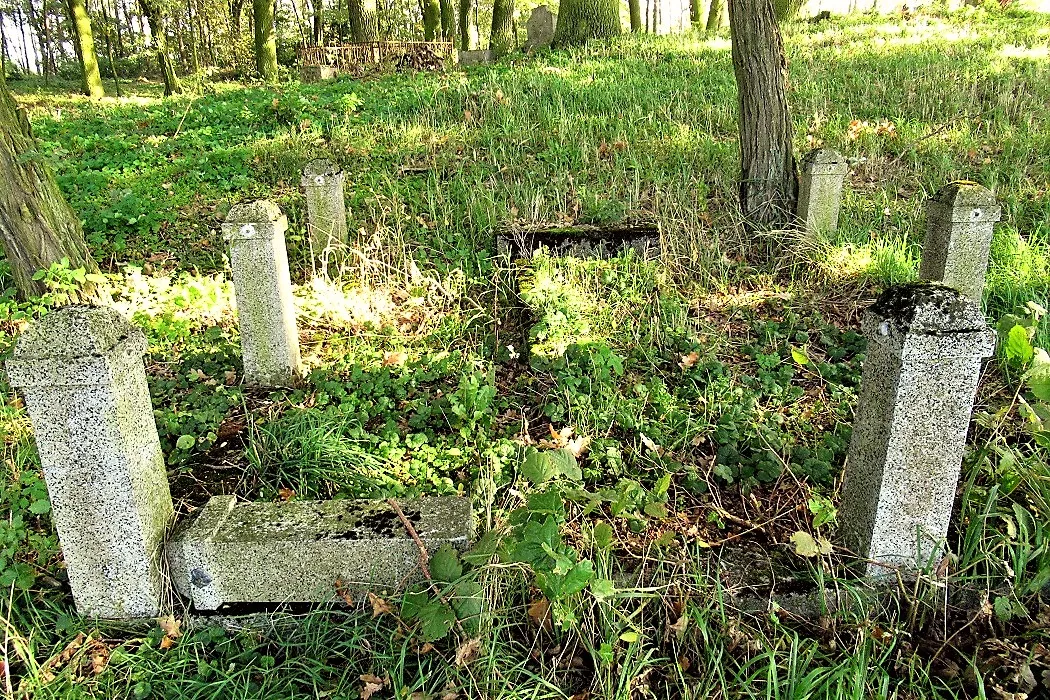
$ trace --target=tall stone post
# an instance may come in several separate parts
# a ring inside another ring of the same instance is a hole
[[[956,289],[972,299],[981,302],[995,223],[1000,220],[1001,209],[991,191],[975,183],[954,181],[938,191],[927,203],[927,226],[919,274],[921,280],[937,282]]]
[[[848,169],[848,164],[842,155],[832,149],[820,148],[809,152],[802,160],[799,190],[798,217],[806,232],[811,233],[836,231],[838,223],[844,177]]]
[[[331,162],[325,159],[319,159],[310,162],[305,166],[301,182],[306,194],[308,217],[308,237],[311,255],[314,263],[319,265],[321,270],[326,270],[334,255],[341,255],[347,244],[347,231],[346,208],[344,194],[344,172]]]
[[[142,359],[147,347],[144,335],[113,309],[71,305],[50,313],[24,331],[5,367],[12,385],[22,390],[31,420],[52,507],[52,520],[57,530],[77,610],[83,615],[104,618],[149,618],[160,614],[163,588],[160,566],[163,535],[174,512]]]
[[[966,437],[982,363],[994,351],[995,335],[988,327],[978,304],[955,290],[939,285],[914,284],[888,289],[866,313],[861,324],[869,343],[845,474],[845,482],[839,515],[845,543],[868,562],[867,573],[874,577],[892,574],[894,569],[917,570],[935,564],[943,548],[963,458]]]
[[[286,386],[294,384],[300,376],[301,366],[298,332],[284,235],[287,228],[287,219],[273,202],[261,200],[232,207],[222,228],[224,237],[229,244],[232,274],[235,287],[245,380],[249,384],[265,387]]]

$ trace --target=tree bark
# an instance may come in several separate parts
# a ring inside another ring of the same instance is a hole
[[[514,47],[515,42],[514,21],[515,4],[513,0],[494,0],[489,47],[494,57],[498,58],[507,55]]]
[[[348,16],[352,38],[354,42],[370,42],[379,40],[379,20],[376,0],[348,0]]]
[[[181,93],[182,89],[169,56],[167,46],[167,27],[166,18],[156,0],[139,0],[140,7],[150,27],[153,46],[163,78],[165,87],[165,96]]]
[[[440,38],[441,31],[440,22],[440,4],[438,0],[421,0],[421,5],[424,28],[424,37],[426,41],[434,41]]]
[[[324,0],[312,0],[313,11],[312,22],[312,33],[311,38],[314,46],[319,46],[323,45],[323,22]]]
[[[798,194],[798,177],[793,151],[793,129],[786,94],[786,63],[782,39],[771,0],[729,0],[732,58],[738,91],[741,161],[740,203],[742,212],[751,225],[783,228],[793,220]]]
[[[99,69],[90,18],[87,13],[84,0],[68,0],[67,4],[70,20],[74,33],[75,43],[82,70],[82,89],[85,95],[95,98],[101,98],[105,93]]]
[[[619,12],[619,2],[615,0],[560,0],[553,46],[558,47],[583,44],[592,39],[605,38],[619,35],[621,31]]]
[[[240,36],[241,15],[243,8],[244,0],[232,0],[229,4],[231,23],[231,27],[234,35],[238,40]]]
[[[632,33],[642,32],[644,28],[642,18],[641,5],[640,0],[628,0],[631,28]]]
[[[97,272],[97,268],[86,246],[79,219],[63,198],[53,176],[41,160],[37,148],[28,130],[28,124],[8,90],[0,73],[0,180],[6,184],[0,190],[0,242],[8,260],[16,287],[24,297],[41,295],[47,290],[42,283],[31,279],[36,272],[66,258],[71,269],[83,268],[89,273]]]
[[[710,33],[717,32],[724,24],[723,19],[726,0],[711,0],[706,25],[706,31]]]
[[[455,7],[452,0],[439,0],[441,23],[441,31],[443,40],[448,41],[452,41],[456,34],[455,17]]]
[[[703,9],[702,0],[690,0],[690,19],[691,25],[695,28],[699,28],[703,20]]]
[[[472,51],[478,49],[479,39],[479,34],[475,18],[476,0],[460,0],[459,7],[459,24],[460,48],[465,51]]]
[[[265,82],[276,82],[278,78],[278,68],[276,48],[275,9],[274,0],[253,0],[254,41],[257,71]]]

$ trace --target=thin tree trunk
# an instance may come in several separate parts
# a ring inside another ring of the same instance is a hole
[[[232,30],[235,37],[239,38],[240,34],[241,16],[243,9],[244,0],[233,0],[229,3]]]
[[[15,285],[24,297],[42,295],[46,290],[42,282],[31,279],[35,272],[66,259],[72,269],[83,268],[91,274],[98,269],[88,251],[78,217],[64,200],[55,180],[37,153],[38,147],[30,135],[26,122],[0,74],[0,180],[6,184],[0,190],[0,242],[10,266]]]
[[[274,0],[253,0],[254,38],[257,70],[264,81],[269,82],[276,82],[278,78],[278,68],[276,50],[275,7]]]
[[[109,64],[115,88],[115,93],[118,98],[122,97],[122,93],[119,80],[115,66],[112,35],[106,10],[105,1],[100,3],[104,28],[103,33],[106,43],[106,47]]]
[[[637,33],[643,31],[643,24],[640,0],[628,0],[631,27],[631,31]]]
[[[514,0],[493,0],[492,23],[490,35],[489,47],[495,57],[501,57],[509,53],[514,47],[515,36],[514,31],[514,21],[515,5]]]
[[[698,28],[703,20],[703,9],[702,0],[690,0],[690,22],[693,28]]]
[[[9,59],[8,47],[5,26],[3,9],[0,9],[0,80],[6,76],[2,75],[6,72],[6,64]]]
[[[139,0],[140,6],[145,17],[149,24],[154,48],[165,85],[165,96],[181,93],[182,89],[167,51],[167,36],[166,19],[158,5],[154,4],[155,0]]]
[[[87,13],[84,0],[68,0],[68,6],[70,21],[73,28],[76,41],[77,53],[80,60],[82,71],[82,87],[84,94],[94,98],[101,98],[105,93],[99,69],[90,19]]]
[[[26,32],[26,25],[25,20],[20,8],[16,7],[17,20],[22,36],[22,45],[25,67],[25,71],[27,74],[31,72],[28,45],[29,41]]]
[[[786,94],[786,63],[782,39],[771,0],[729,0],[732,41],[732,58],[738,91],[741,159],[740,201],[742,213],[751,224],[772,227],[784,227],[792,221],[797,204],[798,178],[793,151],[793,129]]]
[[[478,49],[478,30],[474,16],[476,0],[460,0],[459,7],[459,23],[460,45],[461,49],[465,51],[470,51]]]
[[[312,37],[313,45],[318,46],[323,45],[323,20],[324,4],[323,0],[313,0]]]
[[[723,9],[727,0],[711,0],[706,25],[706,31],[709,33],[717,32],[723,25],[722,21],[723,15]]]
[[[553,42],[554,47],[583,44],[592,39],[616,36],[621,33],[619,10],[619,2],[615,0],[560,0],[557,25]]]
[[[456,36],[455,19],[455,8],[453,4],[453,0],[439,0],[442,35],[442,39],[446,41],[450,41]],[[355,0],[349,0],[352,4]]]
[[[439,0],[421,0],[421,10],[423,18],[424,30],[424,39],[427,41],[434,41],[440,38],[441,33],[440,4]],[[502,0],[494,0],[499,3]]]

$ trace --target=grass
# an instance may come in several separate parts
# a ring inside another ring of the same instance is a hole
[[[1050,336],[1027,302],[1048,305],[1050,37],[1040,16],[974,8],[891,21],[867,16],[785,27],[798,153],[819,144],[837,148],[852,162],[838,232],[810,245],[747,235],[735,214],[736,142],[735,91],[726,37],[626,37],[573,52],[520,56],[463,72],[390,76],[270,89],[215,83],[192,95],[162,99],[152,84],[128,98],[89,103],[66,86],[15,84],[43,148],[111,281],[115,305],[145,330],[151,347],[146,370],[179,511],[188,513],[215,492],[255,499],[368,497],[459,492],[471,495],[483,526],[505,531],[506,552],[447,583],[449,594],[482,601],[474,650],[454,633],[433,641],[398,593],[303,613],[275,611],[247,630],[227,630],[209,621],[132,629],[76,617],[68,592],[28,418],[13,391],[0,387],[1,500],[11,516],[0,527],[3,636],[10,691],[15,697],[356,697],[372,683],[379,698],[872,697],[1000,697],[1045,691],[1050,488],[1039,397],[1023,379],[1024,363],[1002,354],[982,383],[949,544],[954,557],[892,596],[875,595],[849,571],[847,552],[801,558],[788,541],[798,531],[833,539],[838,480],[848,443],[864,348],[857,316],[882,286],[915,278],[924,228],[923,202],[949,179],[971,179],[994,189],[1002,205],[984,303],[992,322],[1010,312],[1031,319],[1033,345],[1047,348]],[[261,394],[242,387],[238,332],[218,227],[231,204],[256,197],[275,199],[290,217],[289,244],[307,379],[298,389]],[[656,221],[667,249],[659,265],[631,257],[597,262],[539,256],[514,266],[495,255],[495,232],[503,225],[612,223]],[[332,156],[345,168],[354,257],[334,280],[310,279],[299,172],[306,160]],[[594,571],[581,592],[557,596],[552,561],[512,556],[515,528],[548,515],[550,493],[558,502],[553,551]],[[25,303],[0,295],[0,352],[67,290],[68,278],[56,271],[51,298]],[[526,466],[531,455],[564,447],[579,451],[579,477],[535,484]],[[835,588],[855,604],[803,614],[798,595]]]

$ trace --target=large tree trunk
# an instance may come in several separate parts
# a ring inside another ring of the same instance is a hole
[[[742,212],[750,224],[772,227],[783,227],[792,221],[797,204],[798,178],[793,151],[793,130],[786,94],[786,64],[782,39],[771,0],[729,0],[733,66],[738,90],[741,160],[740,204]]]
[[[90,273],[98,272],[86,246],[79,220],[64,199],[52,175],[40,158],[37,146],[30,135],[27,121],[10,94],[0,72],[0,181],[5,184],[0,189],[0,241],[11,269],[15,285],[24,297],[40,295],[47,290],[42,283],[32,279],[35,272],[67,258],[71,269],[83,268]]]
[[[182,89],[169,56],[167,46],[167,27],[166,18],[156,0],[139,0],[140,7],[149,24],[153,46],[163,78],[165,87],[165,96],[181,93]]]
[[[642,19],[641,4],[640,0],[628,0],[631,27],[631,31],[636,33],[644,31],[644,27]]]
[[[456,35],[455,16],[455,7],[452,0],[439,0],[441,23],[441,27],[442,39],[446,41],[452,41]]]
[[[724,26],[726,0],[711,0],[706,25],[706,31],[712,33],[717,31]]]
[[[379,40],[379,20],[376,0],[348,0],[348,16],[352,38],[354,42],[370,42]]]
[[[514,47],[515,42],[514,21],[515,4],[513,0],[494,0],[489,47],[494,57],[501,57],[509,53]]]
[[[556,48],[571,45],[579,45],[596,38],[605,38],[619,35],[621,31],[619,12],[619,2],[615,0],[560,0],[557,24],[553,44]]]
[[[240,40],[240,32],[241,16],[243,8],[244,0],[232,0],[229,4],[232,32],[236,40]]]
[[[254,45],[257,71],[265,82],[276,82],[278,78],[278,69],[276,43],[275,16],[275,0],[253,0]]]
[[[459,7],[459,22],[460,48],[465,51],[472,51],[477,49],[479,44],[479,34],[475,16],[476,0],[460,0]]]
[[[424,37],[426,41],[434,41],[440,38],[441,33],[440,4],[439,0],[421,0],[421,6],[424,28]]]

